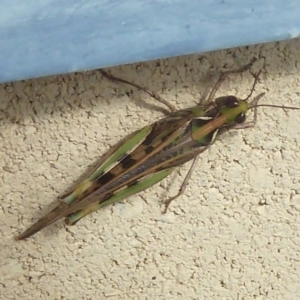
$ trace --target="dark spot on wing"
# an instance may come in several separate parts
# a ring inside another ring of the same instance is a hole
[[[135,158],[134,160],[129,154],[121,163],[122,167],[125,169],[127,169],[134,165],[136,162]]]
[[[154,124],[152,129],[142,144],[146,146],[153,144],[153,141],[157,141],[159,138],[163,142],[169,138],[169,137],[173,132],[173,131],[170,126],[166,128],[164,126],[164,132],[162,135],[161,126],[159,123],[155,123],[157,124]],[[165,132],[166,129],[169,129],[169,132]],[[159,137],[162,136],[161,138]]]
[[[152,146],[148,146],[147,148],[146,146],[145,153],[146,154],[147,154],[151,153],[154,149],[154,147]]]
[[[115,176],[115,175],[110,172],[107,173],[97,179],[97,183],[99,184],[103,184],[103,185],[107,183],[112,180]]]
[[[162,137],[162,142],[165,142],[169,137],[169,136],[171,133],[168,135],[166,135]]]
[[[157,126],[155,124],[151,131],[143,142],[142,144],[146,146],[151,145],[153,141],[157,135],[157,134],[156,130],[155,130]]]
[[[125,153],[118,159],[118,162],[120,162],[129,154]]]

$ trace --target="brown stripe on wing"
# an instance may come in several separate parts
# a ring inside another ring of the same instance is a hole
[[[96,202],[100,203],[105,199],[109,198],[116,190],[128,185],[133,181],[137,180],[149,173],[149,175],[155,171],[155,166],[146,164],[144,165],[145,161],[147,161],[158,153],[172,141],[178,139],[182,134],[190,123],[191,119],[189,118],[176,119],[166,118],[153,124],[153,128],[143,143],[136,148],[133,152],[129,154],[118,164],[112,169],[98,179],[92,186],[94,189],[90,189],[91,193],[81,200],[71,204],[68,210],[69,213],[71,213],[84,208]],[[127,163],[132,166],[128,168],[123,168]],[[163,136],[167,135],[169,138],[163,141]],[[149,145],[151,145],[152,150],[149,154]],[[148,172],[148,169],[152,169],[152,171]]]
[[[200,145],[195,141],[190,141],[190,147],[186,153],[183,147],[179,148],[175,151],[170,152],[168,155],[159,153],[159,154],[146,161],[144,164],[140,165],[134,169],[115,180],[97,191],[90,195],[80,203],[73,207],[69,207],[74,211],[69,210],[69,214],[97,203],[101,203],[107,200],[114,195],[117,190],[135,185],[138,182],[143,178],[147,176],[156,172],[176,166],[180,165],[192,159],[204,151],[209,147],[207,146],[195,147]],[[108,190],[104,191],[104,187],[114,184],[114,187],[109,187]]]
[[[116,179],[122,176],[133,168],[136,168],[157,153],[159,153],[163,148],[167,146],[179,137],[189,124],[190,120],[183,119],[181,120],[169,118],[166,118],[153,124],[153,128],[149,134],[140,146],[131,153],[126,156],[121,162],[112,169],[109,173],[113,174]],[[98,179],[101,181],[101,178]]]

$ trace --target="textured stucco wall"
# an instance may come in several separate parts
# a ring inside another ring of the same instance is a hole
[[[66,191],[104,151],[126,134],[158,118],[163,114],[148,108],[155,102],[148,96],[127,86],[102,79],[98,71],[45,78],[0,85],[0,181],[0,229],[1,239],[0,262],[0,299],[123,299],[300,299],[300,235],[300,189],[299,182],[300,112],[260,108],[256,128],[228,133],[208,151],[203,154],[189,184],[186,194],[174,203],[166,215],[161,214],[162,200],[177,191],[188,165],[154,188],[85,218],[74,227],[67,227],[60,221],[30,239],[15,243],[13,236],[25,228],[55,205],[55,198]],[[191,106],[206,92],[221,68],[232,69],[249,61],[252,56],[266,57],[267,66],[255,93],[266,91],[266,97],[260,102],[300,106],[299,58],[300,39],[286,42],[234,49],[114,68],[110,70],[113,74],[138,82],[159,93],[179,108]],[[218,94],[233,94],[245,98],[254,79],[247,73],[231,77],[225,82]],[[261,66],[259,61],[253,70]]]

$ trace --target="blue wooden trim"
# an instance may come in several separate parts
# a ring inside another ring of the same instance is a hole
[[[206,51],[237,46],[300,37],[300,7],[299,0],[96,0],[0,0],[0,82],[4,82],[103,67]]]

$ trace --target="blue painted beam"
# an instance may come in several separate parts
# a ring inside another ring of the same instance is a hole
[[[0,0],[0,82],[10,81],[98,68],[193,53],[264,42],[282,40],[300,36],[300,9],[299,0],[39,0]]]

